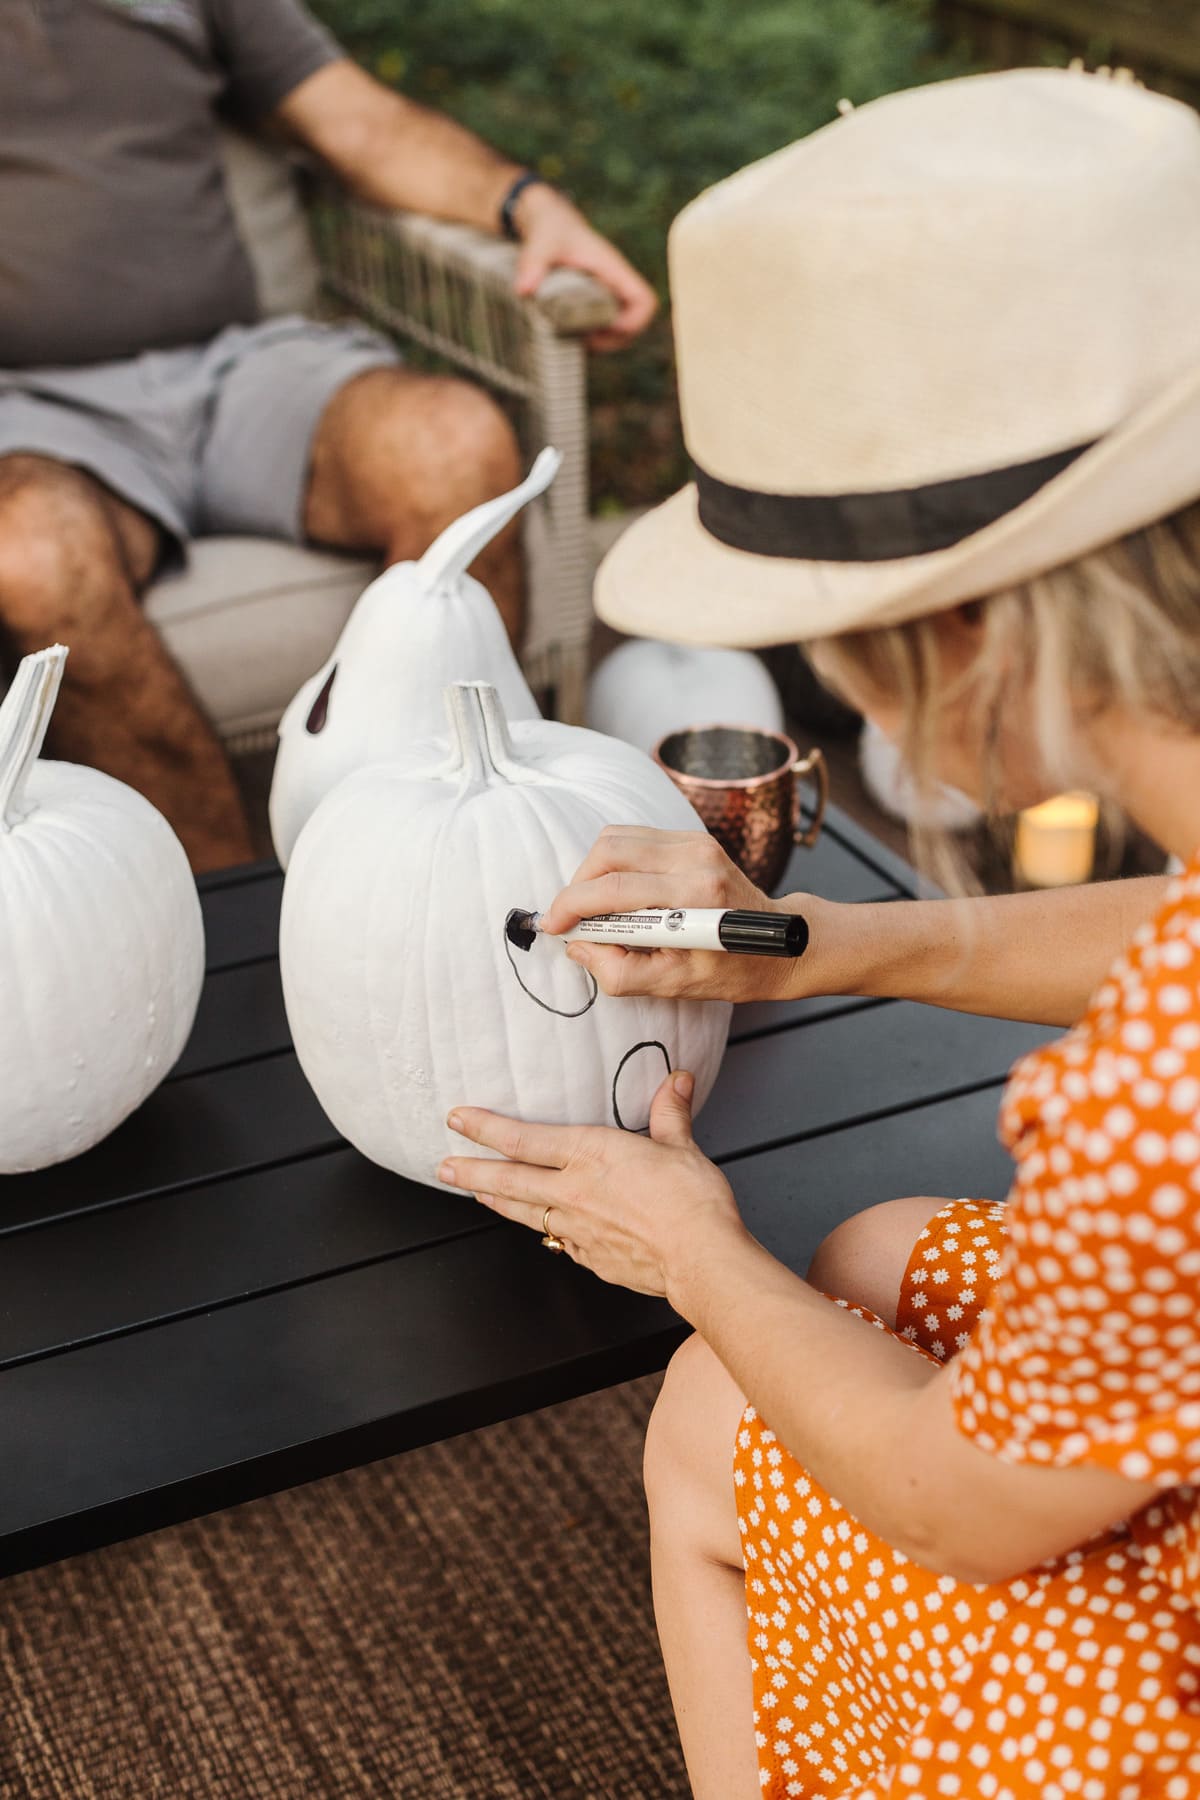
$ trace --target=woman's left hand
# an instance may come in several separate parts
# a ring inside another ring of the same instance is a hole
[[[507,1161],[453,1157],[439,1167],[440,1180],[473,1191],[484,1206],[541,1234],[548,1220],[550,1233],[563,1241],[567,1255],[606,1281],[677,1302],[697,1261],[719,1255],[735,1239],[748,1240],[728,1181],[694,1144],[691,1122],[692,1076],[677,1071],[666,1078],[652,1101],[649,1137],[612,1128],[528,1124],[477,1108],[458,1107],[448,1117],[450,1127],[475,1143],[500,1152]]]

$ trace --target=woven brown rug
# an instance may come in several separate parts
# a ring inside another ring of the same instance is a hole
[[[542,1796],[590,1796],[597,1800],[683,1800],[687,1789],[653,1627],[639,1453],[657,1376],[148,1537],[14,1578],[0,1585],[0,1794],[9,1800],[291,1800],[295,1797],[529,1800]]]

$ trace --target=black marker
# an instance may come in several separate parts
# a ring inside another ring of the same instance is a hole
[[[808,922],[800,915],[751,911],[750,910],[692,909],[651,909],[634,913],[602,915],[587,919],[565,933],[552,934],[562,942],[610,943],[641,950],[663,947],[718,950],[741,954],[799,957],[809,942]],[[542,929],[540,913],[514,908],[506,917],[506,935],[513,945],[528,952]]]

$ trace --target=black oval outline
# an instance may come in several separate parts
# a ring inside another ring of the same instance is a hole
[[[647,1131],[650,1127],[636,1128],[627,1126],[621,1118],[617,1100],[617,1088],[621,1072],[630,1058],[643,1048],[656,1047],[662,1051],[666,1065],[667,1074],[671,1072],[672,1063],[667,1047],[659,1040],[642,1040],[631,1047],[622,1058],[614,1075],[612,1087],[612,1110],[615,1123],[618,1128],[636,1135]]]
[[[507,916],[501,928],[501,933],[507,957],[522,991],[540,1007],[555,1016],[570,1019],[581,1017],[594,1005],[598,995],[598,985],[590,970],[584,969],[585,979],[592,984],[592,992],[584,1005],[575,1012],[566,1012],[549,1005],[530,990],[522,980],[518,966],[514,959],[512,945],[508,936]]]

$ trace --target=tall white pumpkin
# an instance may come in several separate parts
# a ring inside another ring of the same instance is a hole
[[[281,926],[281,966],[287,1013],[300,1063],[333,1124],[373,1161],[431,1186],[441,1157],[464,1147],[443,1122],[454,1103],[476,1104],[531,1121],[606,1124],[644,1130],[653,1095],[670,1067],[687,1067],[696,1077],[696,1105],[704,1103],[718,1071],[732,1009],[724,1003],[607,998],[555,940],[541,936],[527,953],[509,943],[504,924],[512,908],[543,909],[570,878],[606,823],[626,823],[695,830],[701,822],[666,775],[639,752],[586,730],[544,721],[507,722],[494,687],[460,682],[446,691],[451,738],[412,746],[390,763],[372,765],[347,778],[316,810],[297,843],[285,885]]]
[[[663,736],[689,726],[715,724],[748,725],[771,731],[783,730],[783,711],[776,685],[760,659],[748,651],[638,639],[619,645],[599,664],[588,686],[587,722],[590,727],[650,752]]]
[[[38,1169],[80,1153],[104,1138],[151,1093],[175,1063],[190,1033],[203,980],[204,937],[197,893],[185,853],[167,822],[147,800],[122,783],[92,769],[66,763],[37,761],[60,683],[67,650],[56,647],[24,659],[0,710],[0,1174]]]
[[[562,461],[559,452],[543,449],[522,485],[454,520],[419,560],[390,566],[360,596],[327,663],[297,692],[282,717],[269,806],[272,837],[277,857],[285,869],[300,830],[321,799],[347,774],[367,763],[387,760],[406,743],[439,734],[445,727],[440,693],[446,684],[457,679],[485,679],[497,688],[510,718],[538,717],[539,710],[511,647],[503,622],[487,590],[465,572],[479,553],[522,508],[550,485]]]

